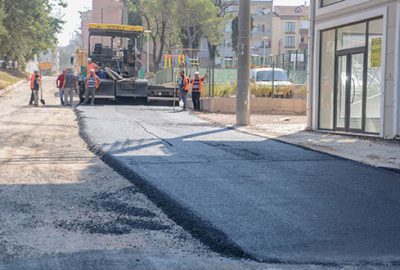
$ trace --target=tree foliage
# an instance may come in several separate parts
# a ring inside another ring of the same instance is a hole
[[[216,17],[218,10],[210,0],[177,0],[179,12],[177,17],[178,23],[181,27],[182,31],[182,39],[187,44],[183,44],[189,49],[192,49],[198,47],[200,39],[203,33],[206,33],[208,29],[207,28],[217,24]]]
[[[198,49],[201,39],[207,39],[211,60],[214,62],[217,48],[222,43],[223,37],[223,28],[232,17],[230,7],[238,4],[238,0],[124,0],[129,6],[132,13],[138,14],[138,11],[143,18],[143,26],[151,31],[150,36],[153,46],[153,61],[156,71],[165,52],[171,53],[174,47],[178,46],[190,49]]]
[[[231,27],[232,31],[231,33],[232,47],[237,56],[238,52],[239,34],[239,18],[236,16],[232,21]],[[254,27],[254,19],[255,18],[251,17],[251,29],[255,28]]]
[[[57,40],[56,36],[62,29],[63,20],[53,14],[55,9],[59,7],[65,7],[65,2],[60,0],[2,0],[0,5],[0,58],[4,58],[4,63],[10,62],[19,63],[21,67],[36,54],[47,51],[48,49],[53,48],[57,45]]]

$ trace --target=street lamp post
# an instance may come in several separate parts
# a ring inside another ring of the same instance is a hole
[[[150,72],[150,68],[149,64],[150,60],[149,55],[149,38],[151,31],[152,30],[146,30],[143,32],[147,34],[147,56],[146,60],[147,64],[147,74],[151,73]]]

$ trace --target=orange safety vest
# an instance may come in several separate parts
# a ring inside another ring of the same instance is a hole
[[[189,91],[190,87],[189,78],[185,76],[183,78],[183,86],[185,91]]]
[[[91,64],[86,64],[86,70],[87,74],[89,74],[91,69],[95,69],[94,70],[96,69],[96,64],[92,62]]]
[[[201,93],[204,87],[204,83],[205,79],[200,77],[199,80],[199,92]],[[195,79],[192,79],[190,83],[192,86],[193,86]]]
[[[33,90],[34,90],[34,86],[35,76],[37,75],[33,74],[31,77],[30,82],[30,89]],[[41,83],[41,78],[39,75],[39,83]]]

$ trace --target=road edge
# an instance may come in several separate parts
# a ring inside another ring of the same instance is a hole
[[[240,127],[233,125],[228,125],[222,124],[218,122],[208,120],[194,113],[190,113],[194,116],[202,120],[217,126],[240,132],[249,135],[251,135],[270,140],[272,140],[289,145],[301,148],[302,149],[312,151],[318,153],[324,154],[343,160],[354,162],[360,165],[366,166],[378,169],[384,170],[387,172],[395,173],[400,175],[400,169],[390,167],[382,166],[374,166],[373,164],[369,164],[356,159],[352,159],[332,153],[326,152],[320,149],[314,148],[310,146],[303,144],[293,142],[277,137],[269,136],[261,131],[263,130],[258,131],[250,128],[244,127]],[[312,132],[318,132],[317,130]]]
[[[17,87],[21,86],[25,81],[26,83],[26,80],[22,79],[21,80],[17,82],[2,89],[0,89],[0,97],[2,97],[9,93],[9,92],[13,90]]]

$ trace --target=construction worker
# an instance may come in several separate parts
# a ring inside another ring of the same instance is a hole
[[[59,94],[60,102],[63,107],[64,103],[64,91],[63,87],[65,78],[65,70],[57,77],[56,84],[56,85],[59,90]]]
[[[204,77],[200,77],[200,73],[199,72],[195,72],[195,77],[191,80],[190,84],[192,87],[192,96],[193,106],[195,111],[200,111],[200,99],[202,91],[204,86],[204,82],[207,78],[208,77],[208,73],[206,73]]]
[[[39,75],[39,71],[38,70],[34,70],[34,72],[31,77],[30,79],[30,83],[31,95],[29,103],[30,106],[33,105],[33,104],[35,100],[34,92],[33,92],[35,85],[36,76],[39,76],[39,86],[41,82],[41,79]]]
[[[189,78],[185,76],[185,72],[181,70],[180,75],[180,79],[178,82],[179,87],[180,91],[180,99],[182,100],[183,104],[183,110],[186,111],[187,109],[187,97],[189,90],[190,86],[189,82]]]
[[[88,74],[91,69],[92,69],[96,70],[97,66],[95,63],[93,63],[91,58],[88,58],[87,60],[86,69],[84,72],[84,74],[86,70],[86,73]]]
[[[38,107],[39,106],[38,102],[39,98],[39,92],[41,80],[39,75],[37,73],[35,76],[34,74],[33,85],[32,94],[34,98],[33,100],[34,104],[34,107]]]
[[[85,94],[85,79],[86,75],[82,74],[84,73],[82,71],[78,76],[77,81],[78,79],[78,85],[79,89],[78,94],[79,92],[79,104],[83,103]]]
[[[73,73],[72,69],[67,69],[65,73],[65,78],[63,86],[64,95],[65,99],[65,105],[68,106],[72,106],[73,104],[73,92],[76,87],[76,79],[74,74]]]
[[[93,106],[95,101],[95,97],[96,91],[99,87],[100,83],[100,79],[98,77],[95,73],[95,69],[90,69],[89,75],[87,76],[86,83],[86,90],[84,104],[88,104],[89,99],[91,96],[91,105]]]

